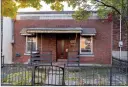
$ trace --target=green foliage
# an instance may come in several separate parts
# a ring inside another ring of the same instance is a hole
[[[76,13],[72,14],[72,16],[73,18],[79,20],[84,20],[88,19],[89,15],[90,17],[90,12],[85,10],[81,8],[78,8],[80,9],[74,12]]]
[[[2,16],[11,17],[11,18],[15,18],[18,10],[19,8],[23,8],[32,7],[37,9],[38,10],[43,6],[40,4],[41,0],[2,0]]]
[[[16,4],[17,3],[19,8],[23,8],[30,7],[36,8],[38,10],[43,6],[40,4],[41,0],[16,0]]]
[[[106,10],[105,8],[99,8],[98,13],[98,15],[99,17],[105,19],[103,18],[107,18],[107,14],[111,12],[110,10]]]
[[[3,79],[3,82],[6,83],[11,83],[13,85],[18,85],[16,86],[21,85],[31,85],[32,73],[28,71],[27,72],[23,71],[23,72],[12,73],[7,75],[7,77]]]
[[[61,11],[63,9],[64,5],[58,1],[55,1],[55,2],[50,5],[52,6],[50,6],[52,10]]]
[[[99,17],[104,18],[106,18],[107,14],[111,12],[114,13],[119,13],[116,11],[120,11],[121,8],[122,10],[121,12],[122,16],[127,16],[127,10],[128,6],[127,4],[127,0],[98,0],[100,1],[94,0],[2,0],[2,15],[5,16],[13,18],[15,18],[18,10],[19,8],[23,8],[32,7],[37,9],[38,10],[43,6],[39,3],[42,1],[43,1],[47,4],[49,4],[52,10],[61,11],[64,7],[65,6],[61,3],[64,2],[64,1],[68,3],[68,6],[71,6],[73,8],[81,8],[79,9],[73,14],[73,18],[78,19],[76,20],[81,20],[85,19],[84,20],[88,18],[91,13],[87,12],[91,7],[91,10],[98,10],[98,13]],[[88,3],[89,2],[91,3]],[[104,3],[106,4],[103,4]],[[116,9],[113,9],[114,8]]]
[[[16,17],[16,14],[18,13],[16,13],[18,9],[17,4],[16,6],[16,2],[15,4],[12,0],[2,0],[2,14],[3,16],[7,16],[12,18]]]
[[[77,4],[77,0],[67,0],[68,6],[70,7],[71,6],[74,10],[76,8]]]
[[[118,14],[119,14],[118,12],[122,13],[121,14],[123,16],[127,16],[127,11],[128,5],[127,4],[127,0],[98,0],[100,1],[94,0],[70,0],[72,1],[68,0],[67,0],[68,4],[74,8],[76,7],[81,8],[88,11],[89,9],[92,10],[97,10],[98,14],[99,17],[102,18],[106,18],[109,13],[113,13],[117,15]],[[76,18],[78,17],[79,18],[78,15],[82,16],[81,15],[80,13],[82,12],[78,11],[80,12],[76,12],[78,13],[77,17]],[[81,17],[80,19],[84,19],[84,16],[83,18]],[[122,11],[120,12],[120,8]],[[88,3],[89,2],[91,3]]]
[[[18,72],[9,74],[3,79],[2,78],[2,83],[9,83],[16,86],[33,85],[31,84],[32,76],[32,71],[25,70],[25,71]],[[35,70],[35,83],[39,85],[42,85],[45,81],[46,80],[46,76],[43,70],[41,69],[37,70]],[[20,65],[16,65],[17,69],[19,67],[20,69],[21,66]]]
[[[120,84],[120,86],[128,86],[128,83],[122,83],[124,84]]]

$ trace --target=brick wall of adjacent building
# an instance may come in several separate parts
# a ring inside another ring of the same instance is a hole
[[[13,53],[14,53],[13,57],[15,62],[26,62],[30,57],[26,55],[24,55],[25,51],[25,36],[20,35],[20,31],[24,28],[28,27],[33,28],[37,27],[39,28],[43,27],[43,28],[47,27],[46,28],[66,27],[75,27],[92,28],[96,28],[96,36],[94,36],[93,41],[93,48],[94,56],[90,57],[88,56],[84,57],[80,57],[81,64],[82,63],[90,63],[111,64],[111,60],[112,44],[112,30],[111,26],[113,26],[108,21],[104,20],[90,20],[84,21],[66,20],[18,20],[15,22],[14,31],[14,36],[15,42],[13,47],[14,47]],[[42,37],[44,37],[42,41],[42,46],[43,49],[41,50],[51,50],[53,55],[53,60],[57,59],[56,58],[56,35],[54,34],[43,34]],[[21,57],[15,57],[16,52],[21,54]],[[77,47],[76,47],[72,49],[76,49],[77,48],[79,44],[79,40],[76,42],[78,43]],[[41,41],[39,38],[38,42],[40,42]],[[39,45],[39,49],[40,49],[41,45]],[[39,37],[41,37],[40,34]]]
[[[120,23],[119,16],[114,16],[113,19],[113,51],[119,51],[119,47],[118,43],[120,39]],[[127,33],[128,29],[127,31],[126,26],[124,20],[122,20],[122,22],[121,27],[122,25],[121,30],[121,34],[122,38],[121,38],[123,42],[122,52],[123,51],[127,51],[128,49],[127,42],[128,38]]]

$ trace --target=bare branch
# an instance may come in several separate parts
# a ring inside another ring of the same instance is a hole
[[[105,6],[110,7],[115,10],[118,14],[121,14],[119,10],[113,6],[106,4],[104,2],[97,0],[96,1],[101,3]]]

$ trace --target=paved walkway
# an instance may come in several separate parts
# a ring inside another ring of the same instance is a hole
[[[58,67],[53,67],[53,69],[50,69],[50,70],[47,75],[47,77],[45,83],[45,84],[56,85],[62,85],[62,81],[63,71]]]

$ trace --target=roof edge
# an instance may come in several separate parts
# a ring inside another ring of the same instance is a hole
[[[19,14],[71,14],[75,12],[76,11],[34,11],[30,12],[16,12]],[[88,11],[90,12],[94,12],[94,13],[98,11]]]

